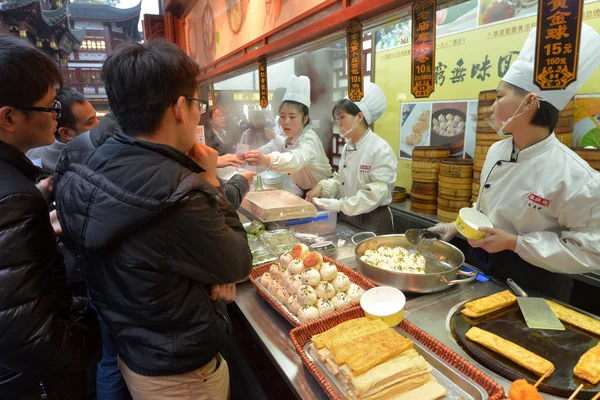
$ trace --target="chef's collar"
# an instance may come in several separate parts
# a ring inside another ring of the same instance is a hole
[[[372,130],[369,128],[361,138],[354,144],[351,139],[348,139],[348,150],[353,150],[351,151],[357,150],[361,147],[366,144],[366,140],[368,135],[372,134]]]
[[[554,132],[544,139],[524,149],[518,149],[514,144],[514,138],[513,141],[513,145],[511,151],[515,158],[517,163],[523,162],[533,158],[549,150],[554,146],[556,138]]]

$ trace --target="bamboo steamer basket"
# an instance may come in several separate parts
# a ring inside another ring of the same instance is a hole
[[[466,207],[470,207],[470,198],[467,200],[449,200],[442,197],[438,197],[437,201],[438,207],[438,209],[448,210],[451,209],[457,210],[457,212],[462,208]]]
[[[574,126],[556,126],[554,130],[554,133],[558,135],[561,134],[565,134],[572,133],[574,128],[572,127]]]
[[[568,147],[572,147],[573,143],[573,134],[571,133],[566,133],[564,134],[556,134],[557,139],[563,144]]]
[[[438,186],[448,187],[450,185],[454,185],[458,187],[465,185],[469,187],[472,183],[473,178],[472,177],[472,173],[470,176],[466,177],[450,177],[442,175],[439,176],[438,182]]]
[[[491,107],[493,103],[492,101],[492,104],[486,105],[478,105],[478,119],[484,119],[488,117],[492,114],[490,110]]]
[[[556,127],[557,126],[568,126],[573,127],[574,125],[574,118],[572,117],[568,117],[560,116],[560,113],[559,116]]]
[[[433,183],[438,181],[438,173],[432,172],[413,172],[412,175],[412,179],[413,181],[422,182],[429,182]]]
[[[479,181],[481,174],[481,172],[479,171],[474,171],[473,174],[473,180],[475,183],[475,180]]]
[[[474,161],[474,171],[476,171],[481,172],[485,161],[485,159],[477,159],[477,157]]]
[[[492,90],[481,91],[479,94],[478,98],[480,102],[485,101],[490,101],[493,103],[496,99],[496,90],[494,89],[490,89]]]
[[[475,158],[485,158],[491,146],[486,146],[477,144],[475,147]]]
[[[449,189],[440,187],[439,190],[439,196],[442,197],[449,199],[459,199],[470,198],[472,195],[472,187],[467,190],[460,190],[452,188]]]
[[[436,162],[413,161],[412,162],[412,172],[415,173],[438,173],[439,169],[439,164],[440,163]]]
[[[419,213],[426,214],[436,214],[437,210],[437,201],[429,202],[415,200],[411,200],[411,210]]]
[[[438,194],[437,193],[433,194],[429,194],[411,193],[411,200],[416,200],[422,202],[431,202],[436,200],[438,196]]]
[[[470,191],[472,188],[472,178],[469,183],[461,184],[449,183],[441,181],[438,182],[439,190],[440,192],[442,189],[449,190],[466,191]]]
[[[472,188],[472,194],[477,195],[478,195],[480,188],[480,183],[473,183]]]
[[[497,142],[499,141],[495,140],[477,140],[476,142],[476,146],[477,145],[489,148]]]
[[[477,132],[476,137],[476,142],[482,141],[489,142],[497,142],[503,140],[507,138],[506,136],[501,136],[494,132],[492,133],[483,133]]]
[[[437,216],[440,221],[445,222],[455,222],[458,216],[458,212],[449,212],[438,208],[437,212]]]
[[[461,178],[472,177],[473,171],[473,160],[452,158],[448,158],[442,160],[439,167],[439,174],[440,176]]]
[[[397,203],[405,201],[407,196],[406,189],[402,187],[395,187],[395,188],[392,194],[392,201],[393,203]]]
[[[411,190],[411,194],[415,192],[421,194],[434,194],[438,193],[438,183],[414,182],[413,180]]]
[[[414,148],[412,154],[412,160],[415,161],[434,162],[439,160],[450,156],[450,150],[449,146],[418,146]]]

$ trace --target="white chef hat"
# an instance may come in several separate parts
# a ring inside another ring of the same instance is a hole
[[[310,79],[306,76],[298,76],[292,75],[283,99],[283,102],[287,100],[297,102],[301,104],[306,105],[309,109],[311,104],[310,97]]]
[[[568,85],[566,89],[560,90],[551,90],[543,91],[534,83],[534,79],[536,34],[536,28],[531,30],[516,61],[511,66],[502,80],[537,95],[543,100],[547,101],[559,110],[562,110],[580,88],[590,77],[595,71],[600,63],[600,35],[592,28],[582,23],[580,41],[577,80]]]
[[[380,118],[387,108],[387,99],[382,89],[374,83],[370,82],[365,84],[363,99],[355,103],[363,114],[368,125],[371,124]]]

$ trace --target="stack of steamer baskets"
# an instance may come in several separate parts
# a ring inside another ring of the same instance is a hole
[[[486,119],[492,115],[490,109],[496,98],[495,90],[481,91],[479,95],[477,129],[473,171],[472,199],[472,203],[476,203],[480,187],[481,172],[489,149],[495,142],[506,139],[508,136],[499,136],[490,126]],[[559,118],[555,132],[557,138],[568,147],[572,147],[574,120],[574,100],[571,100],[559,114]]]
[[[450,146],[418,146],[413,149],[412,156],[412,184],[410,197],[411,199],[411,210],[415,212],[426,214],[436,214],[437,210],[438,186],[438,181],[439,167],[441,160],[450,156]]]
[[[437,216],[440,221],[447,222],[451,222],[455,221],[461,208],[470,207],[470,203],[472,195],[473,175],[473,160],[453,158],[448,158],[442,160],[439,166],[438,191],[437,206],[438,204]]]

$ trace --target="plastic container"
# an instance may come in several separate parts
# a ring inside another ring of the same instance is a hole
[[[337,224],[337,212],[333,211],[319,211],[316,216],[307,218],[288,220],[282,223],[286,227],[284,228],[292,230],[295,232],[320,235],[327,234],[331,234],[335,233]]]

